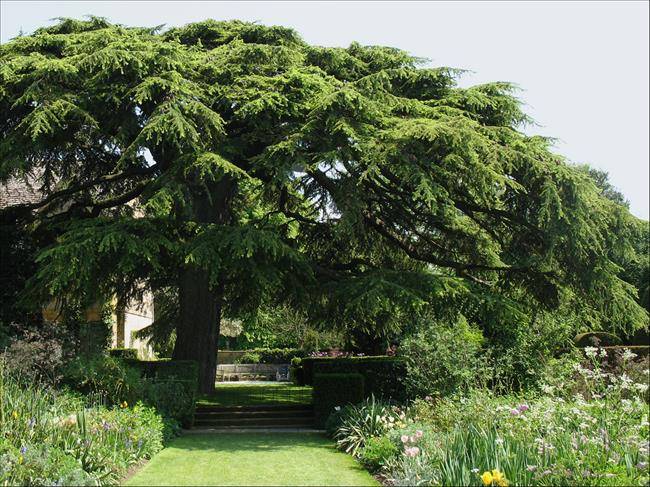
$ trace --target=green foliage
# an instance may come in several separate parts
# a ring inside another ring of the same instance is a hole
[[[338,447],[348,453],[357,456],[371,438],[379,437],[391,429],[400,419],[399,409],[394,407],[372,396],[357,404],[351,404],[342,409],[339,418],[339,424],[334,435]]]
[[[167,417],[180,423],[183,427],[188,428],[193,425],[198,389],[198,364],[193,361],[171,360],[160,360],[156,361],[128,361],[129,365],[139,370],[144,380],[143,390],[140,397],[144,402],[153,406]]]
[[[246,364],[256,364],[260,363],[261,359],[261,358],[260,354],[253,351],[247,351],[239,357],[237,359],[237,363]]]
[[[262,306],[290,308],[306,318],[312,334],[331,328],[344,335],[365,334],[386,342],[432,306],[443,314],[458,308],[492,340],[497,330],[534,323],[536,310],[573,309],[587,329],[631,333],[647,324],[648,268],[646,223],[635,219],[608,189],[600,176],[574,167],[550,151],[551,141],[519,130],[528,121],[512,84],[500,82],[459,89],[457,70],[422,67],[422,60],[396,48],[353,44],[346,48],[309,47],[293,30],[234,21],[205,21],[167,30],[119,26],[94,17],[88,20],[65,19],[0,45],[0,181],[33,175],[44,201],[22,208],[31,229],[55,236],[37,258],[38,270],[30,285],[36,306],[55,294],[71,303],[117,295],[126,299],[139,297],[145,288],[179,290],[180,274],[195,271],[206,278],[195,286],[215,294],[228,318],[253,313]],[[211,343],[217,336],[204,330],[198,338],[187,308],[196,304],[177,299],[178,322],[169,316],[157,338],[182,337],[177,343]],[[516,330],[503,341],[534,356],[535,348]],[[178,352],[207,364],[209,353],[178,347]],[[521,373],[523,354],[508,367]],[[297,332],[294,336],[306,344],[306,333]]]
[[[365,443],[363,449],[358,453],[360,461],[368,468],[372,471],[378,471],[389,463],[399,452],[398,447],[386,436],[370,437]]]
[[[75,357],[64,369],[64,382],[79,392],[100,397],[108,404],[114,405],[124,402],[133,403],[142,395],[140,375],[138,370],[126,364],[122,359],[111,356],[100,355],[89,357]]]
[[[354,373],[339,373],[337,374],[330,373],[326,374],[318,374],[314,375],[313,398],[316,425],[324,426],[329,416],[336,408],[340,408],[348,404],[354,404],[360,402],[364,397],[364,379],[362,375]]]
[[[405,370],[403,361],[394,357],[378,356],[373,357],[323,358],[306,357],[302,359],[303,377],[306,385],[315,385],[315,376],[319,374],[357,373],[363,376],[365,396],[373,395],[387,399],[401,400],[405,399],[405,390],[402,380]]]
[[[449,323],[432,322],[425,325],[420,331],[404,340],[399,346],[399,356],[405,361],[406,367],[405,384],[408,394],[412,397],[423,397],[429,395],[438,395],[443,396],[468,389],[476,384],[479,367],[479,354],[484,341],[481,331],[475,327],[470,326],[464,317],[460,316],[455,322]]]

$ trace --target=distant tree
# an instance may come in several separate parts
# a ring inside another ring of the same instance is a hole
[[[623,194],[610,183],[609,178],[609,174],[605,171],[594,168],[586,164],[577,166],[580,171],[582,171],[589,176],[600,191],[603,196],[612,201],[628,208],[629,208],[629,203]]]
[[[410,312],[459,297],[480,307],[500,308],[500,327],[525,307],[557,305],[566,293],[583,296],[595,313],[623,328],[639,327],[648,315],[635,301],[636,290],[620,278],[616,258],[633,251],[628,238],[635,222],[626,209],[602,197],[592,180],[549,151],[547,139],[522,135],[517,129],[526,119],[509,83],[494,83],[463,89],[455,86],[456,70],[423,68],[419,60],[396,48],[356,45],[344,49],[309,46],[291,29],[239,22],[206,21],[168,30],[124,27],[97,17],[84,21],[68,19],[0,45],[0,180],[32,174],[39,178],[44,200],[22,208],[31,211],[31,228],[54,230],[59,239],[39,256],[36,283],[50,295],[65,296],[69,301],[114,295],[137,297],[145,283],[154,289],[175,288],[179,298],[173,358],[199,361],[201,391],[213,390],[221,314],[235,317],[266,302],[302,308],[313,322],[385,336],[399,328]]]

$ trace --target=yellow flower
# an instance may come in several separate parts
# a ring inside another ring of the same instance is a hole
[[[23,456],[21,456],[23,455],[19,456],[18,460],[18,464],[22,464],[24,460]]]
[[[123,409],[128,407],[128,405],[127,401],[123,401],[120,405],[120,408],[124,408]]]
[[[491,485],[493,481],[493,477],[491,473],[488,470],[481,475],[481,481],[482,479],[484,485],[486,486]]]
[[[17,419],[18,419],[19,415],[18,412],[14,410],[11,415],[14,420]]]
[[[491,471],[493,479],[496,482],[498,482],[504,479],[504,477],[502,473],[497,469],[495,469]]]
[[[492,474],[493,482],[494,482],[500,487],[506,487],[508,486],[508,482],[503,473],[498,470],[499,469],[495,469],[490,473]]]

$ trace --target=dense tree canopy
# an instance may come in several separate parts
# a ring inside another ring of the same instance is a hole
[[[510,84],[501,82],[461,89],[454,83],[460,72],[446,68],[426,69],[422,61],[398,49],[354,44],[347,48],[310,47],[291,29],[238,22],[205,21],[178,28],[128,28],[95,17],[85,21],[66,19],[0,46],[0,178],[35,176],[44,200],[21,208],[31,227],[55,229],[57,241],[40,255],[38,281],[49,293],[73,300],[104,295],[137,296],[145,283],[155,289],[173,289],[177,298],[175,357],[201,361],[203,390],[209,390],[214,376],[214,353],[221,313],[233,316],[256,309],[262,303],[287,303],[306,312],[314,322],[381,333],[400,327],[405,317],[423,307],[462,302],[477,309],[491,309],[505,328],[512,317],[538,306],[553,307],[572,300],[588,308],[594,322],[631,330],[647,322],[647,313],[637,304],[635,287],[621,278],[621,265],[636,255],[631,240],[640,225],[624,206],[605,197],[592,178],[550,151],[548,139],[525,136],[519,129],[527,120]]]

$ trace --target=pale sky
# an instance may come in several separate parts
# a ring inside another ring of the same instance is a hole
[[[446,66],[469,69],[474,73],[461,78],[461,86],[493,81],[516,82],[523,90],[519,95],[527,104],[527,112],[540,124],[525,131],[558,138],[557,151],[577,163],[585,162],[610,173],[610,181],[629,199],[633,214],[649,219],[649,3],[645,1],[579,2],[423,2],[349,2],[255,1],[247,2],[113,1],[2,1],[0,5],[0,41],[5,42],[23,30],[26,34],[58,17],[80,17],[87,14],[107,17],[111,21],[131,26],[179,25],[206,19],[237,19],[293,27],[310,44],[347,47],[353,41],[368,44],[394,46],[431,60],[431,66]]]

